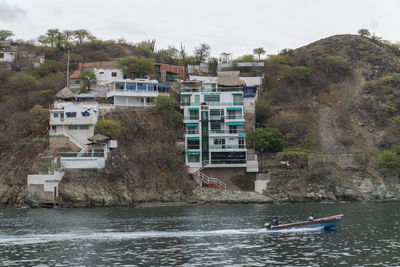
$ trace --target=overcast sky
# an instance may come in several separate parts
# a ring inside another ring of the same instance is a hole
[[[181,41],[186,47],[187,52],[192,53],[193,49],[201,43],[210,44],[212,55],[217,56],[223,52],[233,53],[234,57],[251,53],[255,47],[264,47],[268,54],[274,54],[285,48],[297,48],[312,42],[335,34],[354,33],[361,28],[366,28],[387,40],[395,42],[400,40],[400,1],[390,0],[246,0],[106,0],[0,0],[0,29],[7,29],[14,32],[14,38],[27,40],[36,38],[50,28],[67,29],[87,29],[100,39],[118,39],[123,38],[132,43],[155,38],[157,49],[166,48],[169,44],[179,48]]]

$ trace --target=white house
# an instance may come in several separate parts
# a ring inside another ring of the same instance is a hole
[[[105,163],[111,149],[117,148],[117,140],[114,140],[106,136],[100,134],[96,134],[96,135],[88,138],[89,143],[79,152],[65,152],[61,153],[61,164],[63,168],[71,169],[90,168],[98,169],[105,168]]]
[[[17,55],[17,47],[15,46],[11,46],[11,42],[9,41],[0,41],[0,62],[13,62],[15,59]]]
[[[109,102],[115,106],[154,106],[156,98],[160,95],[169,95],[169,89],[172,88],[168,85],[163,85],[159,84],[157,80],[141,79],[123,79],[121,80],[116,80],[108,84],[109,88],[107,94],[107,98]]]
[[[94,102],[83,102],[79,103],[71,102],[55,102],[53,107],[50,110],[50,138],[56,136],[64,136],[68,137],[70,141],[82,149],[86,143],[88,138],[94,135],[94,128],[98,118],[98,105]]]
[[[121,80],[125,79],[123,72],[116,61],[103,61],[99,62],[81,63],[79,65],[79,70],[83,70],[85,69],[93,71],[96,76],[98,86],[99,85],[106,85],[112,82]]]

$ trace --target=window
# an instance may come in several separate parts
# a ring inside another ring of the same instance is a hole
[[[103,75],[104,73],[105,72],[100,72],[100,75]]]
[[[51,125],[51,130],[53,131],[57,131],[56,130],[57,127],[53,125],[52,127]]]
[[[66,117],[76,117],[76,112],[66,112]]]
[[[113,77],[117,77],[117,72],[112,72],[111,75]]]
[[[187,149],[200,149],[200,141],[198,140],[187,140]]]
[[[233,104],[236,105],[243,105],[243,97],[240,93],[240,96],[239,94],[237,95],[233,95]]]
[[[204,101],[207,102],[220,102],[220,96],[218,95],[204,95]]]
[[[214,139],[214,145],[217,145],[221,147],[221,148],[225,148],[225,139],[221,138],[223,139]]]
[[[234,134],[237,133],[237,126],[231,126],[233,125],[229,126],[229,132],[230,134]]]
[[[242,118],[241,114],[241,110],[228,110],[227,113],[227,118],[230,119],[240,119]]]
[[[59,116],[58,117],[59,114],[58,113],[54,113],[53,116],[54,118],[58,118]]]
[[[199,162],[200,160],[200,155],[188,155],[188,162]]]
[[[195,96],[195,101],[196,103],[200,103],[200,95],[195,95],[194,98]]]
[[[213,120],[223,120],[224,114],[224,109],[210,109],[210,119]]]
[[[78,125],[69,125],[68,128],[68,130],[78,130]]]
[[[189,116],[190,118],[188,119],[193,120],[198,120],[199,118],[199,111],[197,110],[189,110]]]
[[[181,102],[182,106],[186,106],[190,105],[190,100],[191,96],[189,95],[181,95]]]
[[[89,130],[89,125],[80,125],[79,128],[79,130]]]
[[[221,130],[221,123],[217,122],[211,122],[211,130]]]
[[[75,85],[80,85],[80,80],[76,80],[75,83]]]
[[[238,141],[239,145],[239,148],[245,148],[245,139],[241,137],[241,139],[240,137]]]
[[[196,126],[187,125],[186,128],[186,134],[197,134],[199,133],[197,124]]]

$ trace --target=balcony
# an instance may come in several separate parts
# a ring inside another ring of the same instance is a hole
[[[242,144],[240,145],[224,144],[226,145],[223,144],[219,145],[211,145],[210,144],[209,149],[218,149],[216,150],[221,149],[246,149],[246,145]]]
[[[234,102],[181,102],[181,106],[200,106],[204,104],[204,105],[215,106],[243,106],[243,101],[236,101]]]
[[[50,125],[81,125],[79,124],[88,125],[96,124],[97,120],[97,119],[94,114],[90,116],[86,117],[68,117],[60,118],[62,117],[55,118],[52,116],[51,115],[50,121]]]
[[[224,87],[221,87],[217,88],[183,88],[182,87],[181,92],[241,92],[243,91],[243,87],[230,87],[226,88]]]
[[[199,116],[184,116],[184,121],[195,120],[199,121],[197,120],[199,120]]]
[[[236,134],[245,133],[245,129],[235,129],[237,130],[230,129],[232,130],[226,129],[228,130],[211,130],[210,129],[209,134]]]

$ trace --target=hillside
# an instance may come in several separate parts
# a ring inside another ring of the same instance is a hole
[[[302,152],[308,154],[308,160],[305,164],[313,163],[318,165],[309,166],[308,171],[300,170],[293,172],[292,182],[275,186],[289,195],[293,193],[297,198],[304,199],[308,193],[312,196],[322,191],[322,198],[333,199],[367,199],[372,197],[371,192],[382,186],[389,188],[399,178],[393,166],[382,164],[382,150],[390,151],[394,155],[399,152],[399,124],[395,121],[399,114],[400,102],[398,95],[400,87],[399,72],[400,71],[398,47],[377,40],[355,35],[337,35],[310,44],[295,50],[286,50],[268,60],[265,69],[265,82],[262,96],[274,106],[274,115],[261,123],[279,129],[282,134],[295,136],[295,146],[287,148],[286,157],[297,156]],[[336,159],[314,160],[309,157],[321,157],[325,155]],[[368,183],[368,189],[361,189],[363,181]],[[351,157],[347,160],[340,159],[347,154]],[[352,166],[347,168],[339,161],[347,161],[344,165]],[[375,198],[387,198],[381,194]],[[398,194],[398,190],[394,188],[393,194]],[[398,160],[398,156],[393,159]]]

